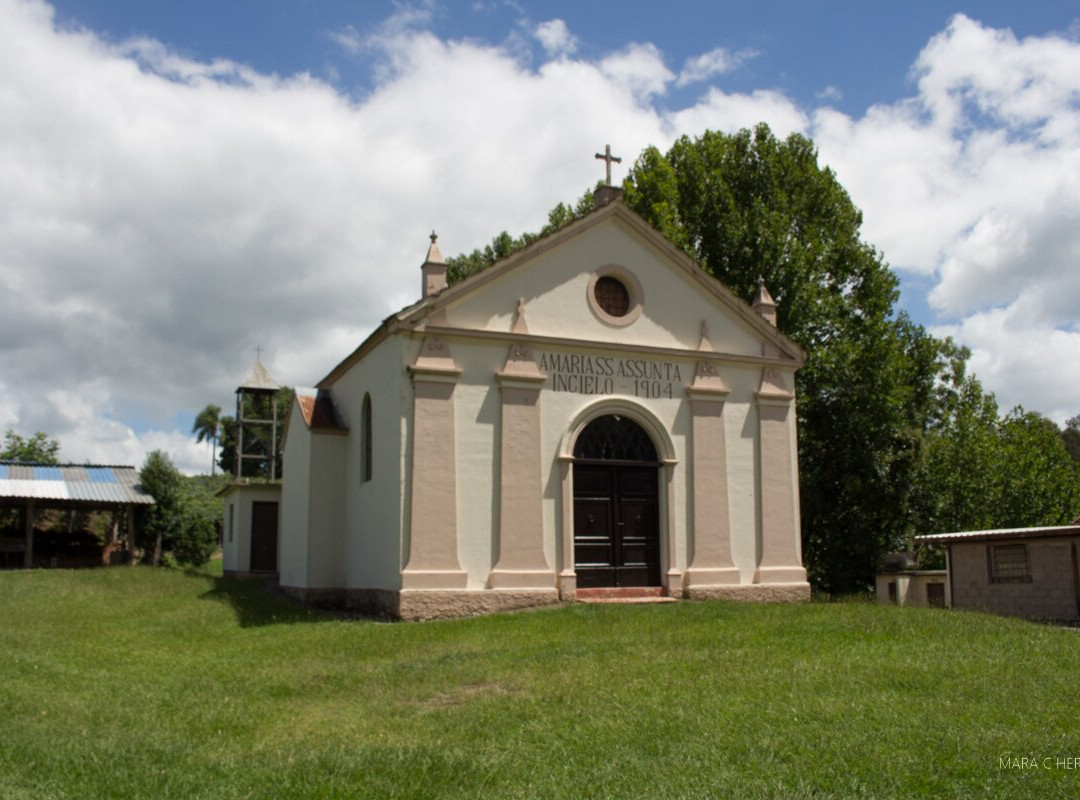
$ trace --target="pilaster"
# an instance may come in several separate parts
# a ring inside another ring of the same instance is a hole
[[[461,371],[455,363],[445,342],[434,337],[426,337],[422,344],[420,353],[410,368],[414,392],[412,451],[411,502],[408,562],[402,572],[402,589],[465,589],[467,582],[466,574],[460,567],[456,521],[456,449],[453,392]]]
[[[687,390],[691,413],[692,549],[686,580],[687,588],[691,590],[701,587],[738,584],[742,578],[732,559],[724,412],[725,401],[729,393],[714,362],[698,362],[693,383]],[[703,331],[703,343],[707,340]]]
[[[531,346],[527,344],[512,344],[509,349],[505,365],[495,376],[501,392],[499,540],[499,560],[489,575],[488,586],[493,589],[555,589],[555,576],[544,552],[543,537],[540,407],[540,391],[547,377],[536,365]],[[523,304],[519,304],[518,323],[524,325]]]
[[[756,395],[759,424],[761,551],[754,583],[806,583],[806,573],[801,563],[797,511],[797,473],[795,464],[791,414],[794,410],[794,396],[789,386],[791,375],[770,367],[763,370],[761,386]]]

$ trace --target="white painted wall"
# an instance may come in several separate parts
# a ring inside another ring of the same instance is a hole
[[[294,400],[289,418],[288,430],[283,457],[283,482],[279,515],[279,562],[280,584],[287,587],[308,588],[308,569],[310,497],[309,493],[312,434],[308,429],[300,411],[298,403]]]
[[[250,569],[253,502],[280,502],[282,488],[277,484],[234,484],[224,497],[223,540],[223,570],[232,572],[247,573]],[[281,528],[280,505],[279,507],[279,565],[282,559],[280,532]],[[233,525],[230,532],[230,520]]]
[[[222,557],[223,561],[223,572],[235,572],[241,569],[240,565],[237,519],[237,498],[230,492],[223,497]]]
[[[408,496],[404,489],[404,443],[412,400],[412,391],[404,353],[406,338],[400,335],[389,337],[334,384],[331,390],[338,413],[350,430],[341,444],[341,477],[344,587],[398,589],[401,584],[403,511]],[[362,481],[362,402],[365,394],[370,394],[372,406],[373,440],[373,472],[371,481]]]
[[[722,308],[719,301],[703,292],[699,285],[663,257],[635,232],[613,219],[543,253],[524,267],[510,271],[447,308],[447,321],[451,326],[508,332],[519,298],[525,300],[529,330],[532,334],[675,348],[696,348],[700,339],[700,322],[708,318],[710,338],[717,350],[744,355],[761,355],[761,336],[743,321]],[[586,297],[590,272],[614,263],[632,272],[642,284],[645,306],[640,318],[628,327],[616,327],[605,323],[589,310]]]

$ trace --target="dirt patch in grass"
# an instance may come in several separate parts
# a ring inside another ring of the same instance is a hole
[[[497,682],[466,684],[417,702],[416,705],[425,708],[446,708],[464,705],[483,698],[510,694],[510,689],[502,684]]]

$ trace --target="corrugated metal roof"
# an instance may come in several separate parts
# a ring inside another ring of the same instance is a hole
[[[24,463],[0,462],[0,499],[27,499],[77,502],[91,504],[153,504],[153,497],[138,488],[138,473],[132,466],[60,465],[22,464]]]
[[[1050,537],[1069,536],[1080,536],[1080,525],[1073,524],[1065,526],[1037,527],[1010,529],[981,530],[927,535],[915,537],[919,542],[946,544],[957,541],[971,541],[993,539]]]

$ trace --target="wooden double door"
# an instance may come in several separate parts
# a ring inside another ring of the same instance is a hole
[[[578,588],[647,587],[661,586],[658,487],[658,469],[654,466],[579,463],[574,464],[574,558]]]

